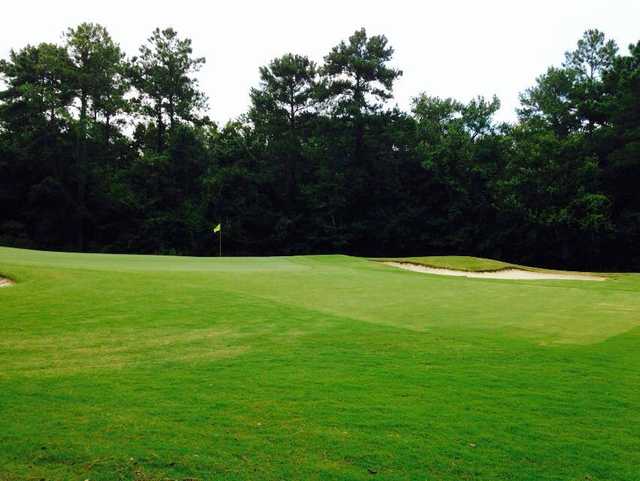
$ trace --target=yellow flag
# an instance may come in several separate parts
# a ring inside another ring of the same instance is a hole
[[[215,226],[214,225],[213,232],[216,233],[217,233],[221,231],[221,225],[220,223]]]

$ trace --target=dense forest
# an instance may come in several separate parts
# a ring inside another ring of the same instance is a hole
[[[0,62],[0,245],[75,251],[215,255],[218,245],[211,226],[222,223],[227,255],[275,255],[319,253],[343,253],[370,256],[465,254],[547,266],[640,271],[640,41],[624,52],[597,30],[588,30],[560,66],[549,67],[522,95],[516,123],[498,123],[493,118],[500,105],[499,99],[478,97],[467,102],[418,94],[409,113],[391,106],[394,83],[403,73],[390,65],[394,51],[384,35],[369,36],[363,28],[330,50],[319,65],[302,54],[286,54],[259,68],[259,81],[250,93],[251,105],[247,113],[221,127],[207,118],[208,100],[195,75],[206,61],[193,53],[192,42],[172,29],[156,29],[133,58],[125,54],[103,26],[86,23],[66,31],[61,42],[24,46]]]

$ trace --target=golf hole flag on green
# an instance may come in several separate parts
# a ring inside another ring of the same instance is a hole
[[[222,254],[222,238],[221,223],[219,223],[213,227],[213,233],[215,234],[219,234],[219,252],[218,254],[221,258]]]

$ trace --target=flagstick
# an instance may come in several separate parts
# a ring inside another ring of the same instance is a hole
[[[219,248],[219,257],[222,257],[222,228],[220,229]]]

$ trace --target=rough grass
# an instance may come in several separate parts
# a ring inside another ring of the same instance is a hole
[[[613,275],[607,282],[486,280],[423,275],[345,256],[221,259],[63,254],[0,248],[0,271],[18,282],[0,293],[0,480],[44,479],[139,480],[172,479],[272,480],[276,479],[359,480],[637,480],[640,461],[640,275]],[[491,269],[479,261],[440,258],[445,267]]]
[[[467,256],[425,256],[421,257],[387,258],[374,260],[385,261],[403,262],[424,265],[430,267],[475,272],[490,271],[494,271],[511,268],[518,268],[523,266],[511,264],[496,260],[490,259]]]

